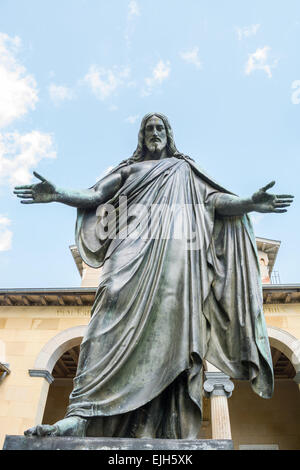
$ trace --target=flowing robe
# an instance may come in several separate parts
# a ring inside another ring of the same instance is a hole
[[[272,395],[273,387],[272,363],[262,307],[262,292],[255,240],[248,216],[219,218],[214,208],[220,193],[228,192],[208,177],[189,160],[170,157],[153,163],[150,168],[142,162],[136,164],[137,171],[134,178],[128,178],[114,197],[106,202],[116,209],[117,231],[105,240],[99,239],[99,212],[94,209],[78,210],[76,241],[83,260],[92,267],[103,267],[88,329],[82,343],[77,373],[66,416],[78,415],[84,417],[114,416],[137,410],[153,400],[184,374],[186,395],[201,413],[202,366],[204,358],[233,378],[250,380],[253,390],[265,399]],[[122,195],[127,197],[128,218],[124,217],[119,202]],[[149,236],[149,211],[151,207],[151,232]],[[101,185],[101,181],[94,186],[95,192]]]

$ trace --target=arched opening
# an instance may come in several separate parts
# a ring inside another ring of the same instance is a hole
[[[293,380],[296,374],[295,368],[293,364],[286,354],[287,350],[286,345],[281,342],[281,350],[272,345],[272,338],[270,338],[271,350],[275,382],[274,389],[274,393],[272,399],[262,399],[252,391],[249,381],[234,381],[235,389],[229,401],[229,407],[232,435],[235,449],[267,449],[294,450],[300,448],[300,398],[299,389],[297,383]],[[279,343],[275,341],[277,347]]]
[[[35,361],[34,368],[29,370],[29,375],[33,377],[43,377],[48,383],[48,389],[42,391],[38,406],[36,418],[36,424],[45,423],[46,421],[51,425],[52,418],[57,421],[56,416],[59,420],[64,415],[68,402],[69,395],[72,389],[72,381],[76,371],[80,345],[86,331],[87,325],[79,325],[62,331],[49,340],[41,350]],[[51,422],[47,420],[51,418]]]
[[[73,387],[73,380],[76,374],[77,367],[80,347],[80,343],[65,351],[55,364],[52,373],[54,380],[49,388],[42,424],[52,424],[59,420],[64,418],[69,401],[69,396]]]

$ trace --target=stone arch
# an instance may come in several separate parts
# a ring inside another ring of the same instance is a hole
[[[43,370],[51,374],[54,366],[59,358],[67,351],[73,347],[81,343],[83,337],[86,331],[87,327],[86,325],[81,325],[79,326],[72,327],[60,332],[50,340],[45,345],[41,350],[35,361],[33,372],[34,370],[39,371]]]
[[[284,330],[280,329],[280,328],[268,326],[267,328],[270,344],[270,345],[274,347],[280,351],[290,360],[292,364],[295,369],[296,373],[294,380],[298,383],[300,382],[300,340]]]
[[[37,410],[35,420],[35,424],[41,424],[44,413],[50,384],[54,381],[54,379],[51,373],[58,359],[68,350],[81,343],[83,337],[87,329],[87,325],[80,325],[63,330],[48,341],[41,350],[36,359],[33,369],[29,369],[29,375],[32,377],[44,378],[45,380],[41,388],[39,400],[37,406]]]

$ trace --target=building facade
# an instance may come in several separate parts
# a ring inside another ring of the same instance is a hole
[[[40,423],[52,423],[64,417],[77,366],[80,344],[90,318],[90,313],[101,271],[87,266],[81,259],[76,246],[71,246],[71,252],[81,277],[81,286],[77,288],[51,289],[0,289],[0,449],[6,434],[19,435],[26,429]],[[234,381],[210,364],[206,363],[204,387],[205,392],[203,424],[198,438],[233,439],[234,449],[300,449],[300,285],[283,285],[272,281],[274,264],[280,245],[278,241],[256,238],[263,285],[264,310],[271,348],[275,378],[274,396],[268,401],[254,394],[248,381]]]

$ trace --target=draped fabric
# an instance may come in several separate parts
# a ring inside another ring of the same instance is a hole
[[[181,376],[185,378],[187,395],[201,415],[202,379],[202,366],[204,358],[233,378],[250,380],[254,391],[264,398],[271,397],[273,389],[272,363],[262,308],[262,292],[255,240],[249,217],[219,218],[215,212],[215,203],[221,192],[228,192],[208,177],[189,160],[171,157],[158,161],[146,171],[143,162],[135,164],[138,169],[135,178],[126,180],[115,196],[106,202],[116,209],[114,214],[117,230],[104,240],[99,239],[99,222],[102,216],[96,209],[88,210],[79,209],[76,230],[76,242],[83,260],[92,267],[103,267],[88,329],[82,343],[77,372],[67,414],[85,417],[114,416],[140,409],[155,399]],[[122,206],[126,196],[128,217],[123,216]],[[149,235],[149,212],[151,208],[151,232]],[[101,181],[93,187],[96,192],[101,186]]]

